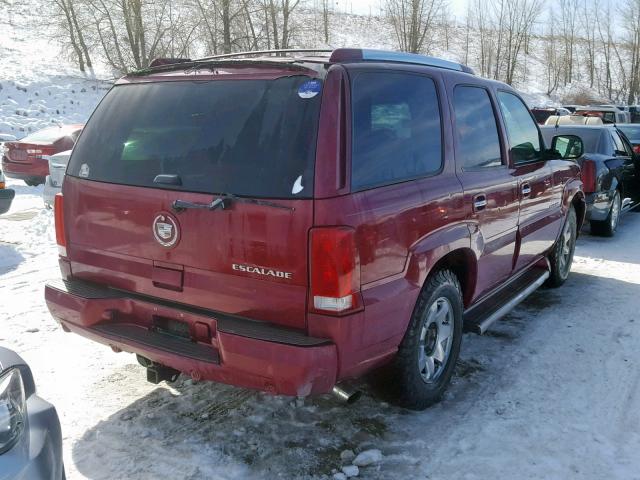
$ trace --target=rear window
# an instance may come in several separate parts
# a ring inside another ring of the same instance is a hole
[[[68,126],[56,127],[51,127],[40,130],[21,139],[20,142],[27,143],[52,143],[66,136],[72,136],[75,140],[80,130],[77,126],[72,127]]]
[[[314,162],[320,101],[321,81],[302,76],[292,76],[271,80],[240,80],[163,82],[115,86],[108,94],[96,110],[74,150],[67,174],[98,181],[144,187],[168,188],[185,191],[216,194],[224,193],[255,197],[306,198],[312,195]],[[157,175],[177,175],[182,185],[160,185],[153,183]]]

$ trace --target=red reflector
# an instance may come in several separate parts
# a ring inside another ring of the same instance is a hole
[[[54,216],[55,224],[56,242],[59,248],[59,254],[62,256],[66,256],[66,239],[64,227],[63,197],[63,193],[59,193],[55,195],[54,206]]]
[[[313,309],[327,312],[344,313],[345,311],[359,308],[360,272],[359,258],[355,243],[355,231],[348,227],[323,227],[312,229],[310,237],[310,255],[311,301]]]
[[[583,160],[581,167],[581,177],[583,184],[583,188],[586,193],[592,193],[596,191],[596,166],[594,161],[590,160]]]

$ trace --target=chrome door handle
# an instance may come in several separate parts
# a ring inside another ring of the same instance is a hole
[[[530,195],[531,191],[531,188],[529,184],[528,183],[524,183],[521,188],[521,192],[523,196],[527,196]]]
[[[479,195],[474,198],[473,206],[475,211],[480,211],[484,209],[487,205],[487,200],[485,195]]]

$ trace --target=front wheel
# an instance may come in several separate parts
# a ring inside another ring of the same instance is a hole
[[[550,275],[546,282],[546,285],[553,288],[561,286],[567,279],[570,271],[574,254],[577,235],[577,218],[574,207],[570,206],[561,234],[553,248],[549,257],[550,267]]]
[[[401,405],[414,410],[422,410],[439,401],[451,379],[459,353],[462,335],[463,307],[461,289],[457,277],[450,270],[441,270],[428,279],[421,292],[405,336],[400,346],[392,368],[395,374],[392,378],[397,379],[398,399]]]

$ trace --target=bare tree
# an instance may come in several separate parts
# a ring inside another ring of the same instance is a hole
[[[84,29],[78,20],[78,16],[75,5],[73,0],[54,0],[53,4],[57,12],[63,17],[62,26],[63,31],[66,33],[69,44],[73,50],[74,56],[77,60],[80,71],[85,72],[85,66],[92,70],[92,63],[90,54],[85,40]]]
[[[435,36],[435,24],[445,8],[444,0],[385,0],[385,11],[395,33],[399,50],[412,53],[429,52]]]
[[[579,0],[559,0],[560,13],[559,32],[561,37],[563,52],[563,82],[566,85],[572,82],[574,74],[575,52],[575,48],[578,23],[578,17],[577,13],[580,7]],[[553,20],[550,18],[550,24],[553,25]]]
[[[640,0],[627,0],[622,11],[624,20],[624,27],[626,35],[625,39],[628,46],[630,59],[629,66],[629,81],[627,99],[628,104],[635,104],[640,96]]]
[[[495,0],[494,4],[496,17],[495,26],[497,37],[497,42],[494,70],[494,78],[504,81],[509,84],[513,84],[515,79],[524,46],[541,11],[543,0]]]
[[[564,68],[564,62],[562,57],[559,53],[557,47],[558,40],[554,34],[554,24],[553,20],[555,13],[552,9],[549,12],[549,20],[547,24],[547,33],[542,37],[543,61],[545,65],[546,93],[548,95],[552,94],[559,86]]]

